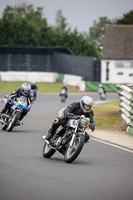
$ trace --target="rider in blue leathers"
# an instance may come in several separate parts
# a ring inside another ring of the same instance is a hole
[[[1,112],[1,113],[0,115],[4,113],[9,109],[10,109],[10,107],[9,103],[10,103],[12,99],[19,98],[21,96],[25,96],[27,100],[27,105],[28,105],[26,109],[24,109],[20,117],[19,121],[21,121],[28,112],[30,111],[32,103],[31,105],[30,92],[31,87],[30,84],[26,83],[23,84],[22,84],[21,88],[17,88],[14,92],[10,94],[7,100],[7,104],[6,102],[5,106]]]

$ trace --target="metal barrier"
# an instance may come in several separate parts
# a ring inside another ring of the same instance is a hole
[[[126,85],[116,85],[116,86],[118,90],[117,92],[119,96],[120,102],[121,117],[122,117],[127,124],[127,128],[126,132],[133,134],[133,84],[130,84]]]

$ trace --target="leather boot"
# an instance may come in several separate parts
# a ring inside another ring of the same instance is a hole
[[[53,131],[51,127],[49,131],[48,132],[48,136],[47,134],[45,139],[49,141],[53,136],[55,132],[54,129]]]

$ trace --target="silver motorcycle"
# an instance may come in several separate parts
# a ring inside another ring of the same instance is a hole
[[[54,135],[50,140],[50,141],[45,140],[45,136],[43,136],[44,142],[44,144],[42,152],[43,157],[48,158],[49,158],[57,151],[63,154],[65,162],[67,163],[71,163],[72,162],[77,158],[81,151],[84,145],[85,141],[85,131],[87,127],[88,127],[90,123],[90,119],[88,118],[84,118],[86,117],[82,115],[82,116],[67,117],[69,118],[65,126],[59,126],[59,127]]]

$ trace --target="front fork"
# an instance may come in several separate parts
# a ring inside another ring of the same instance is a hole
[[[74,134],[73,133],[72,138],[69,146],[72,147],[73,147],[74,140],[76,136],[78,125],[75,129]],[[82,133],[82,135],[86,136],[85,135],[85,129]]]

